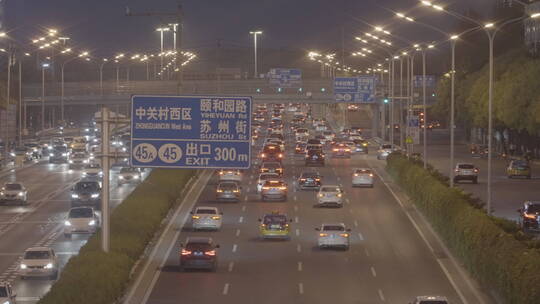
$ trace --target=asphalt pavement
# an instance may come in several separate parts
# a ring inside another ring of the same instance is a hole
[[[431,237],[417,215],[413,217],[394,192],[388,184],[388,177],[384,178],[384,162],[375,160],[374,149],[367,155],[355,155],[350,159],[328,159],[325,167],[305,168],[302,157],[291,154],[293,142],[290,136],[287,141],[287,152],[284,177],[290,189],[287,202],[262,202],[256,191],[257,165],[244,172],[242,183],[244,192],[239,203],[224,203],[215,201],[216,175],[200,189],[198,198],[182,207],[174,219],[174,225],[178,230],[171,243],[161,244],[158,249],[166,257],[161,268],[144,270],[141,275],[153,277],[148,286],[141,286],[139,294],[144,295],[125,303],[148,303],[159,304],[183,302],[193,304],[224,303],[409,303],[416,295],[445,295],[454,303],[486,303],[474,296],[475,292],[451,265],[449,259],[437,245],[430,244]],[[178,268],[180,245],[189,236],[210,236],[222,247],[218,249],[219,265],[216,272],[196,271],[182,271]],[[343,209],[314,208],[316,191],[295,191],[296,178],[305,170],[318,170],[323,176],[323,184],[340,185],[345,189]],[[324,222],[342,222],[352,229],[350,250],[322,250],[317,247],[317,228]],[[260,239],[258,218],[274,211],[285,213],[291,220],[291,239],[287,241],[269,241]],[[193,206],[216,206],[224,213],[223,227],[218,232],[193,232],[188,219],[189,211]],[[377,173],[374,188],[351,188],[352,170],[359,167],[373,167]],[[255,147],[262,147],[261,138]]]

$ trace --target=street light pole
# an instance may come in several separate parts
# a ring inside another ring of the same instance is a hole
[[[49,63],[42,63],[42,85],[41,104],[41,129],[42,131],[45,130],[45,100],[44,102],[45,94],[45,69],[49,67]]]
[[[427,115],[426,94],[426,50],[422,48],[422,54],[423,76],[423,111],[424,115],[423,132],[423,166],[425,170],[427,167]]]
[[[394,148],[394,112],[395,94],[394,90],[395,84],[395,59],[392,55],[391,60],[391,84],[390,93],[391,97],[390,99],[391,101],[389,109],[390,115],[389,113],[390,128],[389,132],[390,138],[390,143]]]
[[[100,95],[103,96],[103,70],[104,66],[108,61],[107,57],[106,59],[105,57],[100,65],[99,69],[100,73]]]
[[[403,56],[400,56],[400,91],[399,108],[398,106],[399,112],[399,121],[400,127],[399,131],[400,141],[400,146],[402,150],[403,148],[403,140],[404,142],[403,133],[403,129],[404,131],[403,124],[403,112],[402,114],[403,108],[403,103],[402,105],[403,97]]]
[[[252,34],[254,37],[254,77],[255,79],[258,78],[258,74],[257,57],[257,36],[262,34],[264,32],[260,31],[251,31],[250,34]]]
[[[163,60],[164,42],[164,35],[163,33],[170,30],[170,28],[166,27],[160,27],[155,30],[160,32],[160,53],[161,51],[160,58],[160,70],[162,71],[160,75],[160,79],[163,80]]]
[[[23,101],[22,92],[22,57],[23,59],[22,55],[20,59],[19,57],[18,66],[19,87],[19,93],[18,114],[18,144],[22,146],[22,105]]]
[[[455,141],[455,85],[455,53],[456,41],[457,37],[452,35],[451,42],[452,60],[451,67],[451,107],[450,112],[451,110],[450,119],[450,142],[451,140],[450,147],[450,175],[449,173],[450,181],[450,187],[454,187],[454,165],[455,149],[454,145]]]

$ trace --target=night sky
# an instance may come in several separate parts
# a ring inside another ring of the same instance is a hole
[[[252,42],[249,33],[250,29],[260,28],[265,32],[260,42],[262,47],[271,48],[293,48],[312,49],[324,51],[341,49],[342,28],[345,28],[346,49],[354,49],[353,36],[369,29],[368,24],[377,25],[386,25],[394,34],[404,37],[410,41],[429,41],[442,39],[441,35],[428,30],[410,25],[405,26],[394,17],[392,11],[409,12],[414,17],[447,30],[452,27],[452,18],[420,8],[416,0],[198,0],[182,0],[185,13],[184,44],[186,48],[194,50],[201,47],[216,45],[217,39],[222,39],[224,45],[250,46]],[[162,22],[166,23],[172,21],[166,17],[124,17],[126,4],[130,6],[132,12],[154,11],[159,12],[175,11],[177,0],[8,0],[8,5],[6,12],[14,35],[21,41],[27,42],[38,35],[41,30],[48,27],[58,28],[65,35],[71,37],[73,46],[90,49],[94,54],[105,56],[121,51],[131,52],[152,50],[159,48],[159,34],[153,30]],[[451,9],[463,12],[473,3],[475,9],[487,11],[496,0],[454,0],[451,5]],[[172,34],[167,34],[166,41],[172,45]]]

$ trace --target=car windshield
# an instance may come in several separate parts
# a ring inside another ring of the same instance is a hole
[[[265,168],[273,168],[271,169],[279,168],[281,167],[279,163],[264,163],[263,166]]]
[[[385,149],[392,149],[392,145],[382,145],[382,147],[380,148]]]
[[[22,190],[22,188],[21,184],[17,184],[13,183],[14,184],[7,184],[5,185],[5,189],[9,191],[13,191]]]
[[[80,182],[76,184],[75,189],[77,191],[82,191],[80,190],[89,191],[97,191],[99,190],[99,186],[97,182]]]
[[[263,152],[266,153],[281,153],[281,148],[277,145],[268,145],[264,147]]]
[[[279,178],[279,175],[277,174],[272,173],[270,174],[261,174],[260,176],[260,180],[267,180],[272,179]]]
[[[286,216],[282,215],[266,215],[264,218],[263,223],[267,225],[270,224],[278,224],[282,225],[286,223],[287,221],[287,220]]]
[[[73,208],[75,209],[71,209],[68,216],[70,218],[89,218],[93,217],[93,210],[90,208]]]
[[[473,169],[475,168],[474,165],[470,164],[461,164],[457,166],[461,169]]]
[[[443,300],[425,300],[427,301],[421,301],[417,303],[419,304],[448,304],[448,302]]]
[[[513,162],[513,167],[522,168],[528,168],[529,166],[527,162],[523,161],[517,161]]]
[[[324,225],[322,230],[325,231],[343,231],[346,229],[343,226],[339,225]]]
[[[532,204],[528,206],[527,211],[529,213],[540,213],[540,204]]]
[[[207,209],[199,208],[198,210],[197,208],[196,214],[217,214],[216,210],[214,209]]]
[[[304,178],[315,178],[319,176],[319,174],[315,172],[304,172],[306,173],[302,173],[301,177]]]
[[[90,164],[86,166],[86,169],[99,169],[101,166],[98,164]]]
[[[49,259],[50,257],[50,252],[48,251],[36,251],[33,250],[25,252],[24,259],[28,260],[32,260],[33,259],[38,260]]]
[[[136,168],[132,168],[126,167],[127,168],[122,168],[120,171],[120,173],[128,173],[137,172],[137,169]]]
[[[209,243],[195,242],[188,242],[190,243],[186,244],[186,250],[195,251],[208,251],[213,249],[211,245]]]
[[[63,146],[55,146],[54,149],[57,152],[67,152],[67,147]]]
[[[339,187],[333,186],[324,186],[326,187],[322,187],[320,191],[323,192],[340,192]]]
[[[8,296],[7,288],[5,286],[1,286],[0,289],[0,298],[7,298]]]

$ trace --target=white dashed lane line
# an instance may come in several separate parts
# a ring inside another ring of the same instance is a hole
[[[232,248],[232,252],[235,253],[236,252],[238,247],[237,244],[234,244]]]
[[[239,223],[243,223],[244,218],[242,217],[244,216],[240,216],[239,221]]]
[[[297,252],[300,253],[302,249],[300,248],[302,248],[300,244],[297,244]]]
[[[298,287],[299,289],[299,294],[302,294],[300,295],[304,294],[304,288],[303,283],[299,283]]]
[[[234,262],[230,261],[232,262],[229,262],[228,267],[228,272],[232,272],[234,266]]]
[[[297,267],[297,268],[300,273],[303,269],[303,263],[302,262],[298,262]]]
[[[295,223],[299,223],[299,219],[298,216],[295,216]]]
[[[381,289],[379,289],[378,292],[379,296],[381,300],[381,301],[385,302],[385,298],[383,293]]]
[[[370,269],[373,277],[377,277],[377,275],[374,267],[372,266]]]
[[[224,286],[222,294],[225,295],[227,295],[229,291],[229,285],[230,287],[229,283],[226,283]]]
[[[358,233],[358,238],[359,236],[360,241],[364,241],[364,236],[360,233]]]
[[[237,238],[240,234],[240,229],[237,229],[236,232],[235,236],[236,235]]]
[[[296,236],[299,236],[300,234],[300,230],[298,229],[296,229]]]
[[[358,223],[355,219],[354,224],[355,225],[353,226],[358,227]]]

